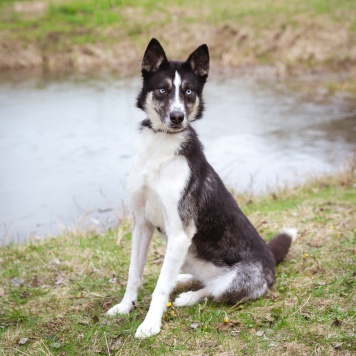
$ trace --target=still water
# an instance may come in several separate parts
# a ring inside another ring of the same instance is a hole
[[[24,241],[28,237],[56,234],[65,229],[77,227],[108,227],[117,224],[127,205],[125,186],[132,158],[139,121],[145,118],[144,113],[135,108],[135,99],[140,86],[140,79],[119,79],[111,76],[70,78],[26,77],[22,75],[1,74],[0,81],[0,243]],[[331,171],[351,155],[355,147],[356,127],[356,108],[340,95],[319,103],[312,98],[307,100],[280,83],[272,80],[261,81],[220,76],[209,80],[205,90],[206,109],[204,119],[195,124],[209,161],[228,185],[240,191],[251,190],[258,192],[273,188],[277,185],[305,179],[308,175]]]

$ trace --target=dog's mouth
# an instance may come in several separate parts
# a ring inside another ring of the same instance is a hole
[[[184,127],[178,127],[180,128],[176,127],[178,128],[167,127],[166,133],[172,134],[176,134],[184,131],[188,128],[186,126]]]
[[[184,120],[185,121],[180,124],[175,124],[169,123],[168,125],[164,125],[167,127],[167,132],[172,133],[178,133],[183,131],[187,129],[187,122]]]
[[[178,130],[185,129],[187,125],[185,123],[185,122],[181,124],[171,124],[167,126],[172,130]]]

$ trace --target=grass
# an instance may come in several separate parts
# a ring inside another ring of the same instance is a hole
[[[169,53],[175,58],[181,58],[182,53],[187,53],[203,42],[208,42],[213,61],[219,65],[238,66],[274,65],[279,75],[300,70],[304,72],[311,69],[324,68],[331,70],[349,70],[353,76],[356,60],[354,46],[356,39],[356,3],[352,0],[312,0],[308,1],[290,0],[213,1],[181,0],[172,3],[166,0],[83,0],[59,1],[39,0],[35,2],[7,0],[0,2],[0,42],[5,50],[0,57],[0,68],[37,67],[52,71],[71,70],[115,69],[125,74],[136,72],[144,49],[151,37],[158,37],[165,46],[170,46]],[[341,83],[333,81],[328,85],[332,88],[354,91],[353,81],[345,79]]]
[[[160,335],[144,340],[134,339],[135,330],[142,321],[147,311],[163,258],[164,246],[161,238],[154,238],[145,275],[145,282],[140,294],[139,306],[129,315],[116,318],[105,318],[105,311],[121,300],[125,288],[129,262],[131,234],[130,222],[126,219],[119,228],[99,235],[90,233],[76,233],[0,248],[0,355],[93,355],[97,354],[116,355],[146,354],[153,355],[169,354],[186,355],[264,355],[268,354],[289,355],[351,355],[356,351],[355,336],[355,298],[356,180],[354,167],[331,177],[315,178],[298,187],[282,189],[266,196],[254,196],[247,194],[236,194],[240,205],[264,237],[269,239],[283,226],[298,227],[300,236],[292,247],[287,259],[278,266],[276,284],[268,294],[258,300],[239,303],[233,306],[216,304],[208,300],[191,307],[178,308],[168,307]]]

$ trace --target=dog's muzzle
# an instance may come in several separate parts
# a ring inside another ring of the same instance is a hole
[[[186,124],[185,115],[183,111],[177,110],[173,110],[175,111],[170,112],[169,117],[169,125],[168,123],[169,130],[172,133],[176,133],[181,132],[185,130],[187,125]]]
[[[181,111],[172,111],[169,116],[172,127],[177,128],[179,128],[184,120],[184,113]]]

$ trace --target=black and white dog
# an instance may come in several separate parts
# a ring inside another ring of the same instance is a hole
[[[107,312],[110,316],[129,313],[136,303],[148,250],[154,229],[158,229],[168,242],[161,271],[146,318],[137,330],[136,337],[143,338],[160,333],[162,316],[166,309],[170,294],[178,283],[185,283],[196,280],[202,283],[203,289],[182,293],[174,301],[174,306],[189,306],[207,297],[212,297],[214,301],[234,303],[243,298],[255,299],[264,294],[274,282],[274,267],[287,253],[292,242],[296,237],[296,229],[286,229],[266,244],[241,210],[217,174],[207,161],[202,146],[191,123],[202,117],[204,106],[202,92],[209,73],[209,51],[205,44],[197,48],[185,62],[168,61],[162,46],[156,39],[152,39],[145,52],[142,64],[143,86],[136,103],[147,115],[140,128],[140,144],[132,173],[129,179],[130,200],[134,218],[134,227],[132,239],[132,251],[127,288],[122,301]],[[179,274],[181,270],[186,274]]]

